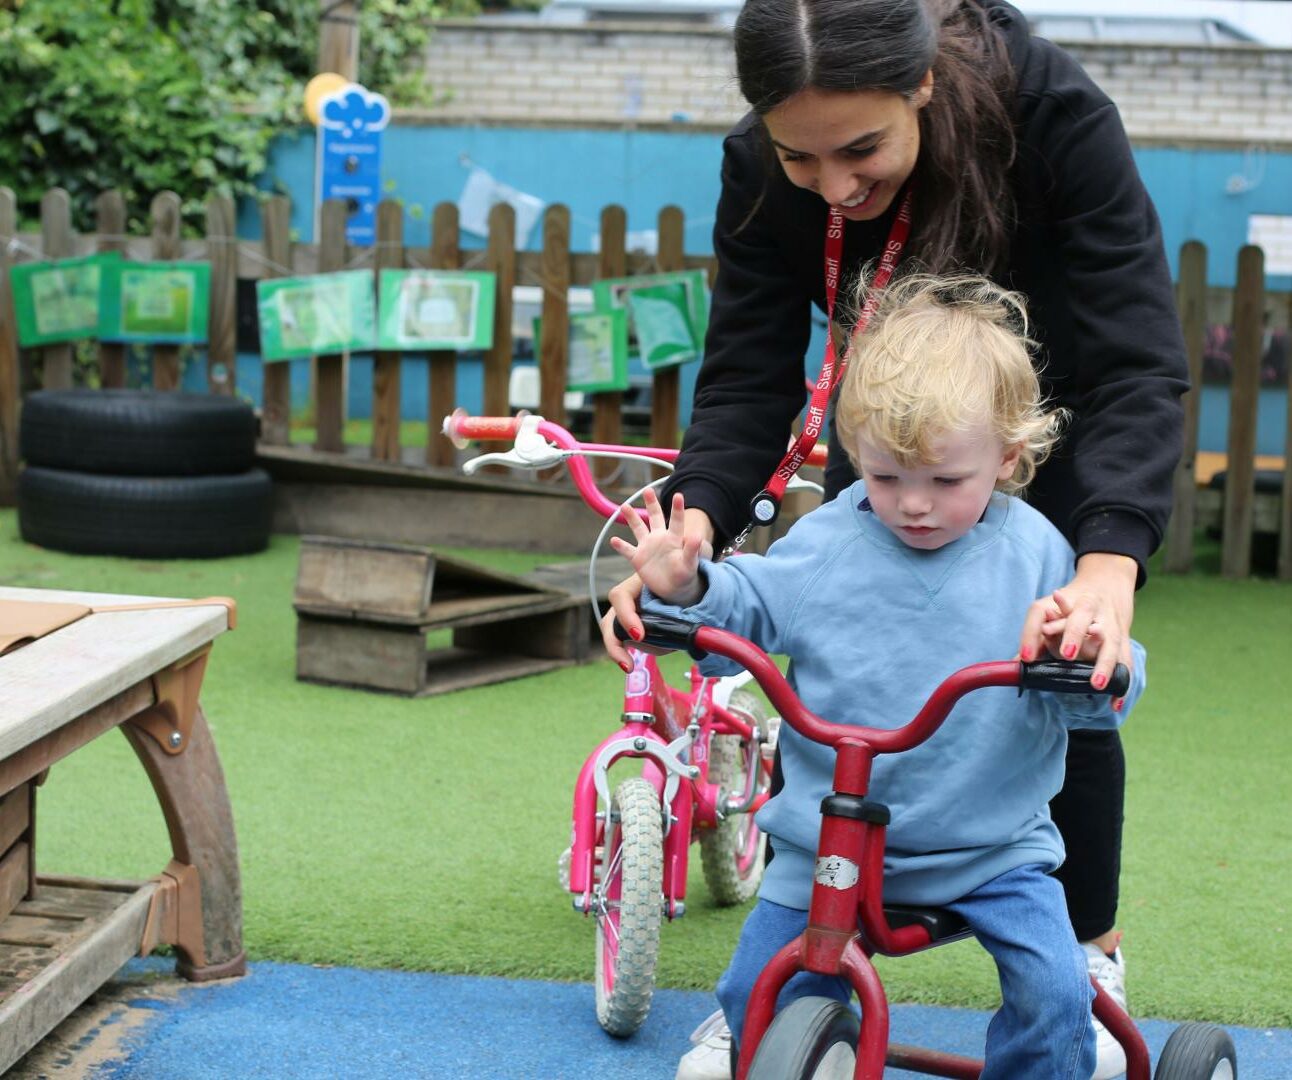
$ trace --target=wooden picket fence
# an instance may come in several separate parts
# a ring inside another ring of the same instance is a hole
[[[512,289],[517,283],[542,286],[542,338],[537,344],[541,414],[563,422],[568,343],[568,289],[605,278],[697,268],[716,273],[713,256],[684,253],[685,217],[676,206],[659,212],[657,256],[627,253],[624,208],[610,205],[600,212],[600,252],[573,252],[570,247],[571,213],[565,205],[549,205],[543,218],[541,251],[516,251],[514,210],[503,203],[491,208],[486,246],[476,251],[461,248],[457,205],[443,202],[434,208],[428,247],[404,245],[404,209],[398,201],[383,201],[378,208],[376,245],[354,249],[345,243],[345,205],[339,201],[324,203],[317,245],[294,244],[290,232],[290,200],[270,196],[261,206],[261,241],[236,238],[234,204],[217,195],[207,201],[205,237],[182,239],[179,196],[165,191],[152,200],[150,237],[127,237],[125,203],[119,192],[106,192],[97,199],[95,233],[74,235],[67,193],[53,188],[42,200],[40,234],[18,235],[13,192],[0,187],[0,501],[10,502],[18,467],[19,356],[7,270],[20,256],[54,259],[112,250],[136,260],[208,259],[211,264],[210,327],[206,358],[207,384],[213,394],[236,391],[236,280],[323,273],[370,265],[375,272],[391,268],[480,269],[497,275],[494,340],[484,359],[484,412],[507,414],[514,347]],[[1254,491],[1256,419],[1266,292],[1261,249],[1247,245],[1239,253],[1237,285],[1231,290],[1208,289],[1204,245],[1191,241],[1181,248],[1178,299],[1194,387],[1201,386],[1203,346],[1208,306],[1215,308],[1218,291],[1231,301],[1234,348],[1224,492],[1198,486],[1199,392],[1187,394],[1186,447],[1175,480],[1174,511],[1166,539],[1166,569],[1183,573],[1193,565],[1195,528],[1218,520],[1223,532],[1222,574],[1238,578],[1250,573],[1252,529],[1279,534],[1278,574],[1292,580],[1292,469],[1284,469],[1281,495]],[[374,462],[400,462],[401,353],[377,351],[373,363],[372,442],[365,455]],[[342,355],[321,355],[314,360],[313,390],[316,436],[311,450],[324,455],[362,452],[344,443],[345,363]],[[428,467],[452,468],[455,450],[438,434],[436,421],[457,406],[457,353],[431,352],[428,367],[428,439],[419,459]],[[268,449],[291,446],[289,364],[272,362],[265,367],[260,441]],[[675,368],[655,372],[652,389],[651,443],[675,446],[679,427],[679,371]],[[622,441],[622,393],[593,394],[593,439],[605,443]],[[48,389],[73,385],[73,345],[43,346],[41,384]],[[105,388],[126,384],[125,345],[101,342],[97,344],[98,379]],[[152,349],[153,386],[168,391],[180,383],[179,348],[158,345]],[[1284,460],[1292,460],[1292,411],[1289,407]]]

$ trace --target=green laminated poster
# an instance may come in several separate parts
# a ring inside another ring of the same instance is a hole
[[[573,313],[569,314],[569,339],[567,359],[567,391],[589,393],[626,390],[629,386],[628,365],[628,320],[626,311],[617,310],[609,312]],[[537,317],[533,322],[536,355],[541,341],[542,319]]]
[[[493,342],[496,278],[489,272],[418,270],[383,270],[380,275],[378,348],[386,350],[477,350],[489,348]]]
[[[99,336],[105,266],[120,260],[120,254],[103,253],[79,258],[15,265],[10,271],[19,342],[23,347],[64,342]]]
[[[372,350],[375,344],[375,305],[373,275],[369,269],[293,278],[262,279],[256,285],[263,361],[274,361],[306,356]]]
[[[208,340],[210,281],[210,264],[205,262],[129,262],[115,261],[105,266],[101,338],[111,341],[180,344],[202,344]]]
[[[701,341],[696,337],[689,315],[685,289],[679,282],[651,287],[632,289],[628,295],[628,303],[637,337],[639,353],[644,363],[651,368],[670,367],[698,359],[701,354]]]
[[[627,308],[631,313],[631,330],[643,359],[650,366],[669,366],[697,358],[701,355],[708,320],[708,302],[707,281],[704,271],[698,269],[602,280],[592,284],[595,309],[600,312]],[[646,333],[651,339],[649,348],[642,348],[639,312],[631,308],[630,298],[642,290],[647,290],[647,303],[639,307],[652,322]],[[689,335],[684,335],[677,331],[675,312],[688,323]],[[676,304],[677,291],[660,295],[655,290],[669,287],[682,289],[683,302]],[[671,323],[674,328],[664,337],[659,336]],[[689,349],[681,348],[688,336],[691,343]],[[649,359],[652,348],[657,355],[655,360]],[[660,308],[660,301],[667,304],[670,310]]]

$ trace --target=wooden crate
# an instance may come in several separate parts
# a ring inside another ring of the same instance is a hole
[[[297,613],[297,677],[301,680],[424,696],[521,677],[588,660],[592,653],[594,623],[585,599],[555,584],[503,574],[419,546],[376,543],[328,537],[305,537],[303,541],[293,605]],[[451,630],[451,644],[427,650],[427,634]]]
[[[33,895],[35,882],[34,857],[34,784],[24,783],[4,795],[0,800],[0,919],[4,919],[25,899]]]

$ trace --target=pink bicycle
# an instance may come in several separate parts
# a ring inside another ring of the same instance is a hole
[[[662,922],[684,915],[690,844],[698,841],[705,880],[712,898],[722,906],[751,899],[761,879],[765,844],[752,816],[767,798],[776,725],[758,698],[742,688],[750,675],[705,679],[693,665],[684,688],[669,685],[654,654],[628,646],[634,668],[625,678],[619,726],[588,755],[575,783],[567,884],[575,911],[596,920],[595,982],[597,1019],[606,1032],[621,1037],[633,1034],[646,1019],[651,1005]],[[509,451],[482,455],[463,465],[468,474],[490,464],[535,470],[565,465],[586,505],[607,519],[589,562],[589,595],[597,618],[596,555],[623,508],[600,492],[586,458],[605,457],[671,466],[677,450],[578,442],[567,430],[538,416],[472,417],[459,410],[445,420],[443,432],[461,448],[473,440],[512,440]],[[627,759],[640,760],[641,771],[610,788],[610,766]]]

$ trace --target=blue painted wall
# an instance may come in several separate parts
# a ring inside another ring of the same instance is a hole
[[[466,164],[479,165],[501,181],[548,201],[565,203],[572,212],[572,247],[590,251],[601,208],[615,202],[625,207],[630,231],[654,229],[659,208],[672,204],[684,209],[688,252],[709,253],[721,157],[721,135],[703,132],[459,127],[398,125],[387,130],[384,158],[385,195],[405,200],[405,244],[416,247],[429,245],[429,216],[437,202],[457,200],[468,174]],[[1262,164],[1260,183],[1244,194],[1227,194],[1227,181],[1235,174],[1255,175],[1259,169],[1239,151],[1141,147],[1135,158],[1158,208],[1173,274],[1182,242],[1198,238],[1208,247],[1208,280],[1216,286],[1233,286],[1238,249],[1246,242],[1248,214],[1292,214],[1292,152],[1269,153]],[[314,133],[304,129],[275,143],[263,187],[287,192],[293,200],[292,228],[300,242],[313,242]],[[1282,454],[1286,392],[1265,390],[1262,399],[1257,452]],[[1224,449],[1227,412],[1225,390],[1209,387],[1202,403],[1202,449]],[[410,355],[403,370],[403,413],[407,419],[426,417],[425,362]],[[351,374],[351,416],[369,416],[371,404],[370,362],[358,357]],[[479,409],[482,383],[479,362],[465,357],[460,365],[459,394],[465,408]],[[258,401],[260,379],[258,358],[245,356],[239,358],[238,385]],[[261,231],[254,205],[240,206],[238,233],[256,239]],[[305,364],[294,365],[293,396],[298,407],[309,397]],[[683,367],[682,416],[689,415],[696,364]],[[1270,275],[1266,282],[1272,290],[1292,290],[1292,275]],[[485,239],[463,232],[463,249],[482,248]],[[808,355],[819,357],[825,342],[819,328]],[[541,227],[535,227],[526,247],[541,246]],[[196,389],[200,382],[196,368],[186,377]]]

